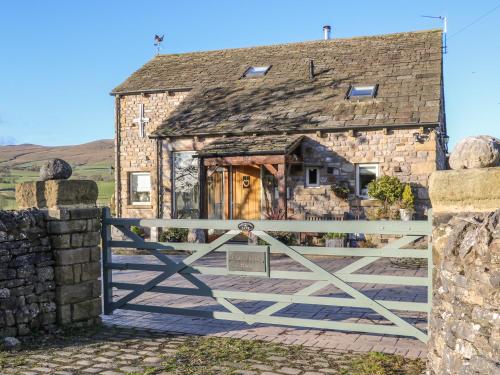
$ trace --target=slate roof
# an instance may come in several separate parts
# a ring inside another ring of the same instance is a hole
[[[206,146],[199,152],[199,156],[203,157],[220,156],[260,155],[281,154],[288,154],[294,150],[300,143],[303,137],[299,134],[294,136],[255,136],[218,138],[214,141]]]
[[[188,96],[164,122],[152,137],[176,137],[256,134],[276,134],[334,129],[350,127],[438,124],[444,116],[440,116],[442,84],[442,30],[423,31],[343,39],[326,40],[268,46],[157,56],[143,66],[122,84],[113,90],[112,94],[121,94],[170,90],[191,90]],[[378,94],[373,99],[347,100],[346,94],[352,84],[378,84]],[[262,78],[241,78],[248,67],[271,65],[269,72]],[[309,77],[309,62],[314,62],[314,78]]]

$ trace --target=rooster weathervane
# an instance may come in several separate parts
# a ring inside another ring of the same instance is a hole
[[[157,54],[161,53],[160,52],[161,46],[162,41],[163,43],[164,35],[158,36],[160,35],[155,34],[154,39],[154,46],[158,47],[157,48]]]

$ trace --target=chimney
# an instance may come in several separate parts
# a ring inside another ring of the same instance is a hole
[[[323,26],[324,41],[325,40],[329,40],[330,38],[331,26],[327,25]]]

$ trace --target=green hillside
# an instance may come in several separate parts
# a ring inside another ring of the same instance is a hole
[[[38,180],[40,166],[45,161],[57,157],[65,160],[70,163],[73,169],[72,179],[87,179],[94,180],[98,184],[99,192],[98,205],[108,205],[114,190],[113,151],[113,140],[101,140],[81,145],[69,146],[48,147],[33,145],[0,146],[0,210],[16,209],[15,198],[15,185],[20,182]]]

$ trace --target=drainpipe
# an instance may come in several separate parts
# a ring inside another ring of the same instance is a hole
[[[157,175],[157,208],[156,217],[161,219],[163,211],[163,205],[162,172],[162,142],[160,137],[156,141],[156,153]]]
[[[118,218],[122,216],[121,207],[121,181],[120,158],[120,146],[121,142],[120,131],[120,104],[121,96],[116,94],[115,101],[115,163],[115,200],[115,204],[116,210],[115,214]]]

